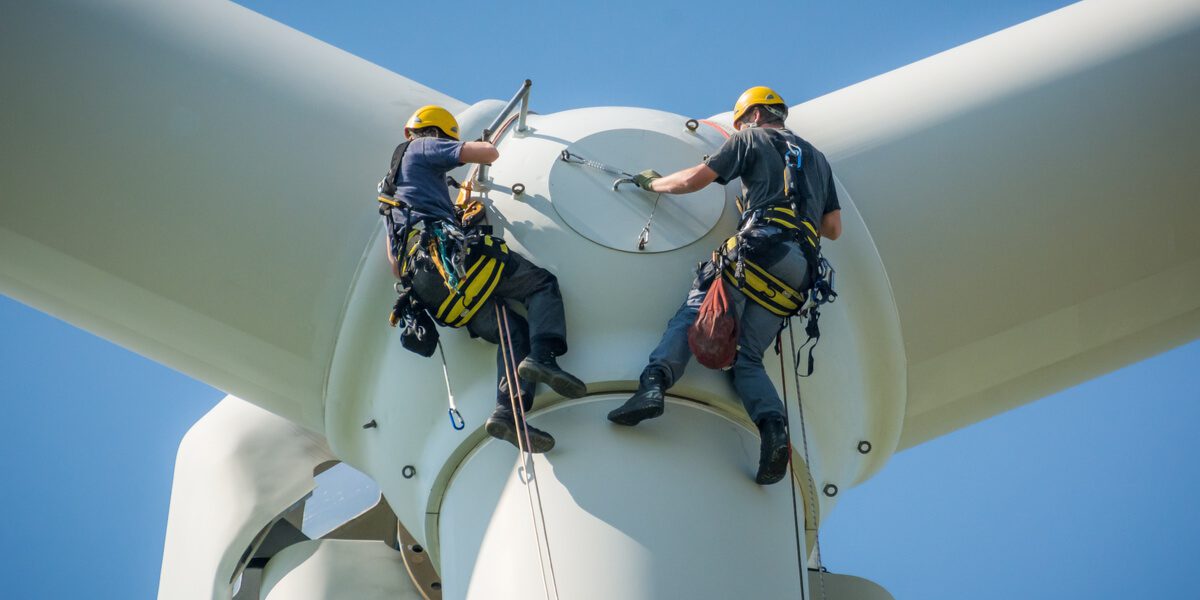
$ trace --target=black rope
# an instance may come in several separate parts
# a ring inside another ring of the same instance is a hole
[[[786,320],[783,324],[776,337],[776,353],[779,357],[783,395],[785,433],[789,441],[788,454],[789,478],[789,489],[791,494],[792,512],[798,572],[800,580],[801,600],[806,597],[806,584],[807,574],[800,536],[800,529],[795,487],[796,483],[791,440],[790,423],[785,369],[782,350],[782,328],[787,327],[791,320]]]
[[[800,416],[800,424],[802,432],[802,444],[804,451],[805,466],[809,469],[808,485],[812,502],[805,505],[815,504],[818,498],[813,480],[811,476],[811,465],[808,448],[807,435],[800,383],[800,375],[798,370],[794,370],[798,411]],[[814,546],[819,572],[819,580],[821,587],[821,599],[825,600],[824,567],[820,552],[819,528],[816,522],[816,507],[812,506],[812,520],[815,528]],[[790,347],[790,351],[795,352],[794,332],[788,325]],[[805,514],[807,519],[808,511],[806,510]],[[790,326],[790,317],[787,322]]]

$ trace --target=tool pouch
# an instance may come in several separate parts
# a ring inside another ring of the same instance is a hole
[[[738,315],[729,297],[725,282],[719,278],[714,278],[703,303],[695,320],[688,330],[688,342],[690,350],[700,364],[712,369],[726,369],[732,365],[736,356],[739,331]]]

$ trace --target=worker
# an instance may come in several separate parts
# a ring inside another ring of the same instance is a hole
[[[633,179],[643,189],[652,193],[683,194],[698,191],[714,181],[723,185],[740,178],[743,198],[736,245],[743,259],[748,259],[801,294],[808,292],[816,270],[817,234],[832,241],[841,235],[840,207],[828,161],[818,150],[784,126],[788,108],[783,99],[769,87],[759,86],[746,90],[735,102],[733,117],[735,133],[701,164],[664,176],[647,169]],[[739,315],[736,358],[731,369],[735,391],[761,434],[761,450],[756,482],[766,485],[779,481],[785,475],[791,452],[785,424],[785,409],[761,359],[784,325],[784,317],[749,299],[741,287],[729,296]],[[702,263],[686,300],[674,315],[640,376],[637,392],[607,418],[618,425],[632,426],[664,413],[664,393],[680,379],[691,356],[687,334],[714,279],[733,265],[719,258]],[[785,175],[789,148],[799,150],[799,197],[794,201],[787,198]]]
[[[380,184],[381,202],[393,197],[396,217],[414,225],[401,241],[388,240],[388,258],[395,276],[409,283],[419,305],[442,324],[465,325],[470,334],[497,345],[497,406],[484,425],[488,434],[518,446],[518,431],[531,453],[550,451],[556,442],[550,434],[520,421],[514,410],[505,360],[517,367],[517,387],[511,391],[522,402],[522,413],[532,409],[535,383],[545,383],[562,396],[575,399],[587,394],[584,382],[559,367],[555,358],[567,352],[564,306],[556,277],[513,251],[509,251],[501,239],[462,224],[448,190],[446,173],[464,163],[491,164],[500,157],[495,145],[482,141],[460,142],[457,120],[444,108],[432,105],[419,108],[409,119],[404,130],[406,141],[396,148],[388,175]],[[487,298],[452,318],[441,314],[449,294],[455,294],[455,285],[475,275],[457,266],[474,257],[490,255],[498,261],[490,271],[498,275],[491,292],[474,292],[461,285],[455,297],[464,302]],[[509,309],[512,300],[525,305],[527,319]],[[524,440],[526,427],[530,436]]]

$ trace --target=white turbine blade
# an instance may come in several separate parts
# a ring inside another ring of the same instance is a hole
[[[228,597],[230,578],[249,557],[244,555],[247,548],[256,547],[255,537],[315,488],[314,469],[334,459],[325,439],[289,421],[229,395],[193,426],[180,443],[175,468],[158,597],[163,600],[190,600]]]
[[[323,428],[321,393],[350,280],[378,218],[373,210],[375,186],[406,117],[419,105],[438,102],[457,112],[464,104],[224,0],[114,1],[48,0],[7,5],[0,23],[0,102],[6,114],[0,135],[0,291],[314,429]]]
[[[902,447],[911,446],[1200,336],[1200,109],[1200,3],[1190,0],[1127,2],[1091,0],[1061,10],[797,107],[789,122],[825,150],[870,229],[888,274],[901,318],[908,364],[908,405]]]

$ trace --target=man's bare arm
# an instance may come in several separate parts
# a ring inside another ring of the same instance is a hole
[[[835,240],[840,237],[842,230],[842,225],[840,213],[840,209],[825,214],[822,218],[820,229],[820,235],[825,238],[831,240]]]
[[[718,174],[705,164],[701,163],[697,166],[681,170],[654,180],[649,187],[655,192],[673,194],[680,194],[691,193],[702,189],[716,180]]]
[[[389,240],[385,237],[384,241],[388,259],[393,275],[398,279],[400,278],[399,263],[393,252],[392,246]]]
[[[488,142],[472,141],[463,143],[459,158],[460,162],[465,163],[471,163],[490,164],[496,161],[499,157],[499,153],[495,146]]]

